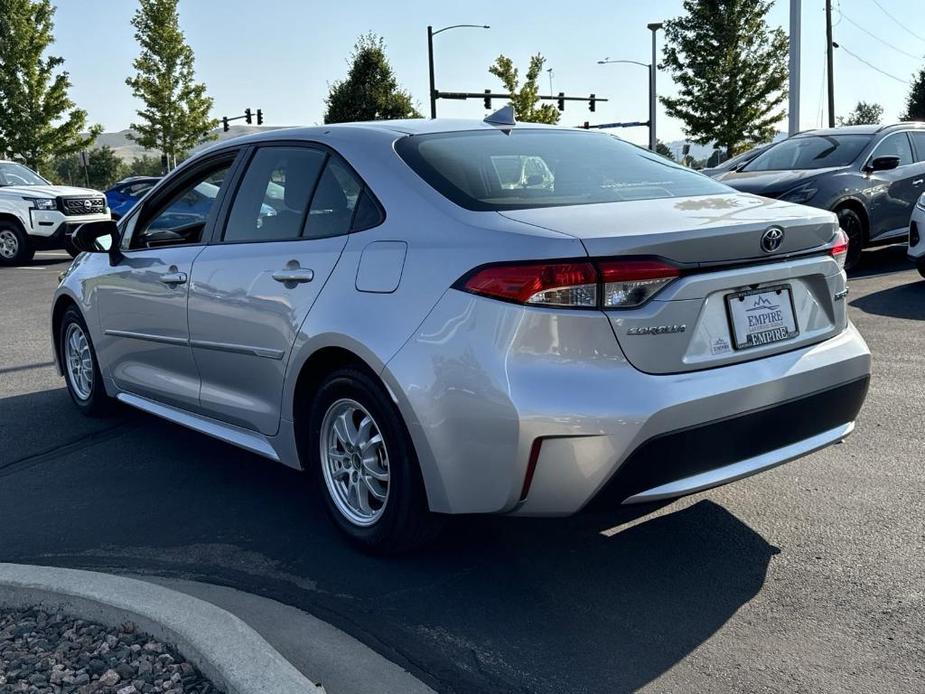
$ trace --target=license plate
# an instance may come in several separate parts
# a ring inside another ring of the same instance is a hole
[[[735,293],[725,296],[735,349],[743,349],[765,345],[789,339],[799,334],[793,306],[791,290],[788,285],[772,287]]]

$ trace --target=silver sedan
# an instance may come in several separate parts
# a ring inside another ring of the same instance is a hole
[[[681,496],[750,475],[836,442],[850,433],[867,391],[871,354],[846,315],[845,237],[831,212],[744,194],[603,133],[513,123],[502,117],[483,122],[426,120],[367,123],[269,132],[221,143],[185,162],[118,222],[86,224],[74,237],[82,253],[66,272],[53,300],[52,327],[56,357],[74,403],[87,414],[103,414],[114,399],[311,474],[337,527],[366,549],[395,552],[433,538],[446,514],[562,515],[577,512],[595,498],[618,505]],[[218,190],[207,206],[190,194],[203,182]]]

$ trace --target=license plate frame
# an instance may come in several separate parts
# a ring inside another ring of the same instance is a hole
[[[725,297],[727,317],[732,345],[735,350],[745,350],[786,341],[798,336],[800,332],[793,297],[792,285],[781,284],[772,286],[729,293]],[[743,326],[739,321],[745,317],[745,310],[770,311],[780,309],[782,313],[779,327],[772,327],[762,331],[749,331],[747,323]],[[745,302],[749,296],[773,294],[780,298],[777,307],[772,303],[765,308],[758,306],[738,311],[734,310],[734,301]],[[786,334],[780,331],[786,329]],[[782,296],[786,294],[786,301]]]

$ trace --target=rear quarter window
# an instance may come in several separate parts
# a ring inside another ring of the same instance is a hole
[[[456,204],[471,210],[505,210],[729,193],[730,188],[653,153],[606,134],[565,130],[524,128],[509,130],[484,130],[407,136],[397,141],[395,147],[400,157],[426,182]]]

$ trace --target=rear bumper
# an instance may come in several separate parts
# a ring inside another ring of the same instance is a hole
[[[422,468],[432,510],[448,513],[512,513],[520,515],[566,515],[579,511],[607,487],[612,504],[677,496],[729,481],[793,459],[841,439],[847,434],[863,401],[870,370],[870,352],[853,325],[834,337],[811,346],[746,362],[680,374],[650,375],[633,368],[622,354],[604,314],[527,309],[451,291],[383,372],[409,427]]]

